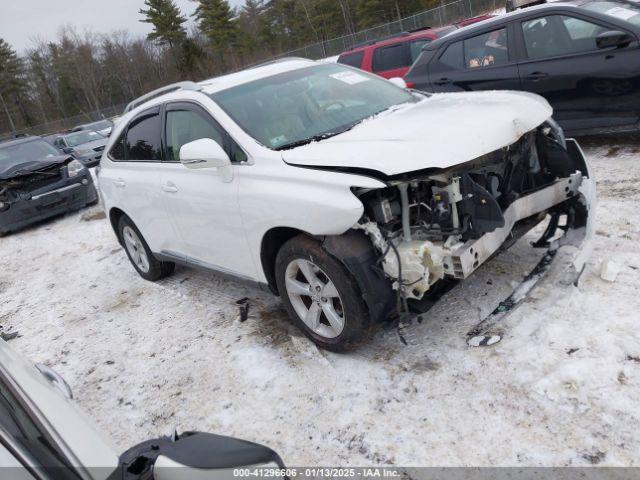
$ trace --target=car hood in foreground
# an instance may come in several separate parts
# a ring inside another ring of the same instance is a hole
[[[0,180],[8,180],[8,179],[24,175],[28,175],[36,171],[58,164],[62,164],[72,157],[68,155],[61,155],[57,156],[47,157],[39,160],[35,160],[8,165],[0,165]]]
[[[373,170],[389,176],[430,168],[444,169],[469,161],[516,142],[523,134],[539,126],[552,115],[552,109],[546,100],[536,95],[524,92],[492,91],[488,92],[454,93],[435,94],[418,103],[406,105],[383,113],[374,118],[366,120],[349,131],[331,138],[282,152],[283,160],[292,165],[313,167]]]

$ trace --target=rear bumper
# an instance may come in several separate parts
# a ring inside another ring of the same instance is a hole
[[[47,191],[40,191],[29,199],[22,199],[11,203],[9,209],[0,213],[0,234],[18,230],[32,224],[48,218],[79,209],[98,200],[98,196],[90,173],[85,169],[82,173],[72,179],[65,179],[52,185]]]

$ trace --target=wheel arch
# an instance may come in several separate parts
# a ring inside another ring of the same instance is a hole
[[[121,246],[124,246],[121,238],[118,231],[118,225],[121,217],[126,215],[124,211],[116,207],[112,207],[109,212],[109,220],[115,235],[119,242]]]
[[[275,266],[277,254],[283,245],[292,238],[302,234],[309,235],[308,233],[298,229],[290,227],[274,227],[267,231],[263,237],[261,243],[260,255],[261,265],[270,290],[276,295],[279,295],[275,275]]]

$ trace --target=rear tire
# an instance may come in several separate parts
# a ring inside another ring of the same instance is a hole
[[[277,256],[275,270],[277,287],[283,302],[289,314],[306,336],[320,347],[329,350],[339,352],[350,349],[367,337],[370,330],[369,312],[363,299],[356,280],[343,264],[324,250],[319,242],[305,235],[300,235],[290,240],[282,246]]]
[[[141,277],[150,281],[156,281],[171,275],[175,269],[175,264],[171,262],[162,262],[155,258],[148,245],[135,225],[128,216],[123,215],[118,222],[118,234],[131,263]]]

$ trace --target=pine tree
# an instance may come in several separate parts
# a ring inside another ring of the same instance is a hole
[[[24,66],[22,60],[18,57],[16,52],[4,39],[0,38],[0,108],[5,114],[11,130],[15,131],[15,121],[9,110],[9,103],[15,103],[20,106],[19,102],[24,91],[24,84],[23,80],[24,72]],[[26,115],[23,111],[23,119]],[[25,117],[25,121],[30,120]]]
[[[233,17],[233,13],[229,5],[227,0],[197,0],[199,4],[194,14],[198,23],[199,30],[210,40],[212,46],[221,52],[230,50],[234,44],[237,38],[237,26]]]
[[[156,41],[161,44],[168,44],[171,49],[186,38],[186,32],[183,25],[186,21],[185,17],[181,15],[180,11],[173,0],[146,0],[144,2],[148,9],[140,9],[139,13],[147,17],[139,21],[152,24],[154,28],[152,32],[148,34],[147,38],[152,41]]]

